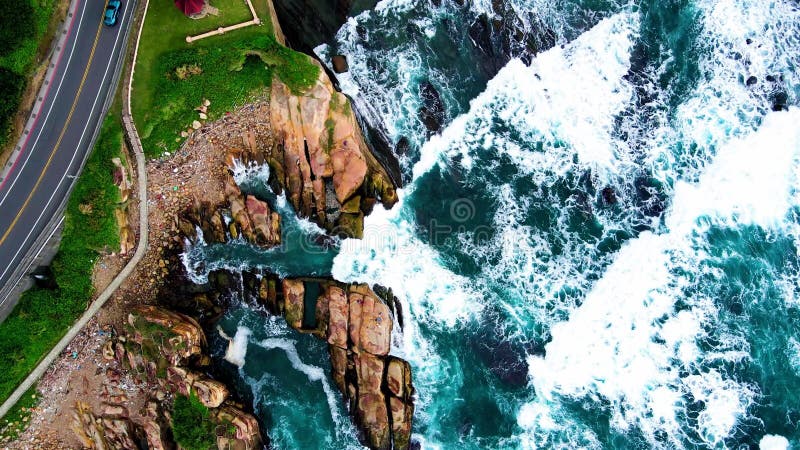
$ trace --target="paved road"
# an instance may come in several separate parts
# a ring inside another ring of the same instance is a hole
[[[112,28],[103,26],[101,18],[106,0],[75,0],[66,21],[68,25],[63,44],[56,48],[53,61],[55,66],[44,90],[42,106],[31,130],[22,139],[21,151],[14,158],[13,167],[0,184],[0,287],[18,281],[14,271],[26,261],[26,256],[40,251],[34,244],[55,217],[61,213],[60,209],[93,144],[98,130],[114,92],[120,59],[125,56],[126,32],[132,20],[134,1],[124,1],[117,25]],[[14,307],[13,295],[0,298],[0,318],[6,315],[1,313]]]

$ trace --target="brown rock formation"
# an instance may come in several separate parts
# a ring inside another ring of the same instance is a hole
[[[269,290],[259,289],[259,297],[265,303],[276,300],[267,299],[264,295],[274,295],[283,310],[288,324],[299,331],[314,334],[328,342],[333,380],[351,406],[355,420],[364,434],[365,442],[372,449],[405,449],[409,447],[412,428],[414,390],[411,379],[411,369],[408,362],[389,355],[393,318],[391,309],[366,285],[347,285],[329,280],[283,279],[281,292],[270,294]],[[321,293],[316,303],[316,325],[312,328],[303,328],[304,298],[309,288],[308,283],[319,283]]]
[[[134,431],[148,442],[148,448],[170,450],[176,447],[169,432],[169,412],[161,409],[160,402],[170,391],[175,395],[196,395],[202,404],[211,410],[212,421],[227,426],[217,427],[217,444],[219,449],[231,449],[254,450],[260,448],[262,440],[258,423],[254,416],[243,411],[229,401],[229,389],[222,383],[195,369],[208,363],[205,334],[196,321],[188,316],[151,306],[138,306],[130,313],[127,322],[127,334],[108,346],[115,358],[137,375],[159,386],[154,399],[148,402],[140,425],[134,425],[128,418],[128,412],[122,403],[126,400],[125,396],[108,393],[109,403],[103,404],[103,415],[99,421],[84,404],[76,406],[75,432],[88,448],[102,448],[139,449],[135,446],[128,447],[126,436],[133,436]],[[119,379],[113,373],[107,379]]]
[[[204,240],[209,243],[223,243],[229,239],[235,239],[242,236],[250,243],[267,248],[280,244],[281,240],[280,215],[276,212],[272,211],[266,202],[262,201],[251,195],[244,196],[230,173],[225,173],[224,196],[218,202],[204,201],[196,201],[193,206],[183,212],[180,216],[176,217],[176,227],[181,231],[183,235],[192,239],[196,238],[196,226],[203,232]],[[233,220],[226,228],[221,215],[227,211]]]
[[[254,449],[261,448],[260,429],[257,421],[255,417],[229,405],[224,405],[215,411],[215,419],[217,423],[228,424],[233,425],[234,431],[232,435],[225,434],[217,437],[217,445],[219,449]]]
[[[224,160],[231,170],[236,163],[267,163],[271,170],[271,179],[277,188],[286,190],[288,199],[300,216],[314,219],[329,231],[360,238],[363,228],[363,213],[370,210],[375,201],[381,201],[387,207],[391,207],[397,200],[395,188],[386,171],[372,154],[365,141],[347,98],[334,89],[324,70],[320,70],[320,74],[315,84],[303,94],[295,94],[277,78],[273,79],[268,118],[275,144],[266,150],[252,141],[252,134],[245,139],[244,148],[230,148]]]
[[[132,330],[131,341],[137,344],[151,360],[162,358],[172,366],[186,365],[192,360],[198,358],[202,353],[206,345],[205,335],[200,326],[195,320],[182,314],[169,311],[152,306],[138,306],[128,315],[128,324]]]

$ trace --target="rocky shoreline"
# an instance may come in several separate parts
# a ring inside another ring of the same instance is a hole
[[[132,279],[140,284],[124,288],[115,317],[107,319],[116,331],[93,350],[106,361],[105,368],[91,382],[101,394],[96,401],[74,401],[71,427],[83,448],[135,448],[145,440],[150,449],[172,449],[177,445],[170,431],[172,403],[177,396],[196,395],[223,431],[214,436],[219,448],[256,449],[268,444],[269,440],[249,408],[237,401],[224,383],[210,376],[206,336],[231,299],[229,273],[215,272],[206,286],[191,285],[179,260],[186,243],[222,243],[241,238],[257,247],[270,248],[281,244],[281,217],[266,200],[243,192],[234,179],[235,169],[264,163],[270,167],[270,185],[275,192],[284,193],[298,215],[318,223],[331,235],[361,237],[364,216],[379,202],[390,208],[396,200],[395,187],[383,166],[372,156],[346,98],[334,89],[323,70],[316,85],[305,94],[297,96],[276,79],[270,96],[199,128],[170,160],[149,161],[153,245]],[[297,332],[310,333],[328,342],[334,380],[362,433],[363,443],[374,449],[409,448],[412,427],[414,391],[409,363],[389,355],[389,343],[399,306],[393,297],[379,296],[366,285],[349,285],[330,279],[280,279],[273,274],[241,274],[250,281],[250,298],[257,298],[269,313],[282,315]],[[323,287],[315,302],[315,324],[303,324],[305,287],[309,282]],[[132,384],[139,387],[134,391],[122,388]]]
[[[383,168],[370,153],[344,96],[335,91],[324,72],[320,70],[320,80],[310,91],[300,96],[293,94],[279,82],[273,84],[268,120],[257,121],[272,126],[271,133],[244,133],[241,137],[244,148],[216,141],[217,150],[224,152],[226,170],[220,182],[223,186],[215,200],[197,200],[176,217],[175,224],[190,245],[224,243],[241,237],[257,247],[269,248],[280,244],[280,217],[265,201],[243,193],[232,177],[238,167],[266,163],[270,168],[269,184],[276,193],[284,192],[300,216],[313,220],[332,234],[349,237],[361,237],[364,217],[378,201],[390,208],[396,200],[394,186]],[[413,391],[410,367],[406,361],[389,355],[396,299],[383,299],[366,285],[347,285],[331,279],[280,279],[270,272],[242,277],[250,279],[245,285],[250,292],[238,292],[240,298],[254,298],[272,314],[284,316],[288,324],[297,331],[312,334],[328,342],[334,379],[363,435],[365,444],[374,449],[409,448],[413,413]],[[206,314],[214,316],[222,310],[218,299],[231,296],[224,288],[234,284],[224,279],[231,274],[218,272],[210,276],[208,291],[194,295],[189,303],[217,309]],[[314,324],[306,321],[306,287],[312,283],[321,294],[314,301]],[[262,106],[258,111],[263,115],[267,108]],[[268,134],[272,139],[257,139]],[[186,301],[177,300],[186,308]]]

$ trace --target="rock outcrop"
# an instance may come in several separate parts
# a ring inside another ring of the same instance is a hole
[[[513,58],[518,58],[529,64],[537,53],[553,47],[555,43],[555,34],[544,25],[534,12],[519,11],[506,2],[492,1],[493,14],[481,14],[473,20],[468,30],[469,38],[476,52],[478,68],[490,79]]]
[[[267,248],[280,244],[281,240],[281,219],[279,214],[271,209],[268,204],[252,195],[244,195],[232,177],[231,173],[225,173],[224,197],[217,204],[209,201],[196,201],[193,207],[186,210],[175,220],[178,228],[186,236],[193,239],[197,237],[197,228],[202,231],[204,240],[208,243],[224,243],[231,239],[242,237],[252,244]],[[224,217],[230,217],[230,221],[227,225]]]
[[[118,405],[105,405],[100,416],[95,415],[91,408],[87,403],[80,401],[74,406],[72,429],[84,448],[95,450],[139,450],[139,438],[142,434],[142,430],[128,418],[128,413],[125,407]]]
[[[363,229],[363,216],[369,213],[376,202],[382,202],[388,209],[398,200],[394,184],[384,168],[372,154],[365,141],[347,97],[336,91],[324,71],[320,69],[318,78],[313,86],[303,93],[296,93],[276,78],[272,83],[269,118],[275,145],[265,151],[257,145],[248,145],[243,149],[231,149],[225,159],[232,171],[235,164],[269,164],[271,185],[285,192],[298,215],[314,220],[330,232],[351,237],[360,237]]]
[[[113,158],[112,162],[114,166],[113,179],[119,191],[119,206],[114,211],[120,239],[120,254],[125,255],[129,253],[135,246],[135,233],[128,219],[128,202],[132,192],[132,188],[129,175],[125,166],[119,158]]]
[[[211,378],[199,370],[209,364],[210,360],[206,353],[206,339],[203,330],[195,320],[185,315],[152,306],[137,306],[127,317],[126,334],[104,345],[104,358],[114,359],[140,379],[154,385],[154,397],[147,401],[138,423],[134,423],[126,406],[127,398],[117,385],[121,375],[111,370],[107,373],[107,384],[104,389],[101,416],[95,415],[87,404],[79,402],[75,408],[73,429],[85,447],[93,449],[111,449],[140,450],[139,442],[146,441],[148,449],[171,450],[177,447],[170,431],[171,412],[161,407],[163,400],[171,395],[196,396],[203,405],[209,409],[211,420],[218,425],[216,439],[218,449],[254,450],[262,448],[262,438],[257,419],[230,401],[228,388],[222,383]]]
[[[349,285],[330,280],[302,279],[283,279],[279,289],[258,289],[258,298],[272,311],[282,311],[289,325],[300,332],[309,333],[328,341],[333,380],[349,404],[357,424],[364,433],[365,443],[372,449],[409,449],[414,407],[410,365],[405,360],[389,355],[394,317],[390,307],[366,285]],[[305,308],[314,303],[314,323],[308,323]],[[305,295],[309,292],[319,294],[314,302],[309,302]]]

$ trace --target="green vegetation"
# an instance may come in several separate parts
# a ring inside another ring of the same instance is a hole
[[[48,33],[48,28],[54,29],[56,21],[53,15],[60,0],[0,0],[0,149],[7,143],[13,118],[18,108],[29,77],[35,69],[38,58],[45,52],[52,33]]]
[[[25,292],[11,314],[0,326],[0,374],[0,399],[5,399],[63,335],[85,309],[93,293],[93,288],[91,276],[94,263],[101,252],[119,249],[119,239],[114,213],[119,198],[118,190],[114,184],[112,158],[121,156],[122,132],[118,108],[114,108],[104,123],[98,140],[68,202],[60,248],[51,266],[56,287],[52,289],[35,287]]]
[[[333,119],[329,118],[325,121],[325,125],[327,133],[327,139],[325,151],[328,154],[330,154],[333,145],[335,128],[335,123]]]
[[[0,425],[0,443],[2,443],[14,440],[26,429],[34,407],[38,404],[38,400],[36,384],[28,390],[8,413],[4,416]]]
[[[320,71],[308,56],[289,49],[275,42],[269,22],[269,10],[265,1],[255,1],[254,6],[264,24],[234,31],[225,35],[211,37],[188,45],[184,37],[249,19],[249,13],[241,15],[238,8],[247,9],[243,0],[223,0],[212,4],[222,12],[219,17],[209,16],[198,21],[185,18],[170,2],[151,2],[141,40],[136,75],[134,80],[133,115],[137,123],[145,152],[150,157],[159,156],[166,151],[174,151],[182,143],[181,131],[187,130],[198,115],[197,109],[206,99],[212,102],[207,112],[209,120],[213,120],[247,102],[270,87],[272,78],[275,74],[295,92],[301,92],[311,86]]]
[[[207,450],[216,446],[215,423],[211,420],[209,409],[203,405],[194,393],[190,393],[189,397],[179,395],[175,397],[172,416],[172,429],[175,442],[187,450]]]

